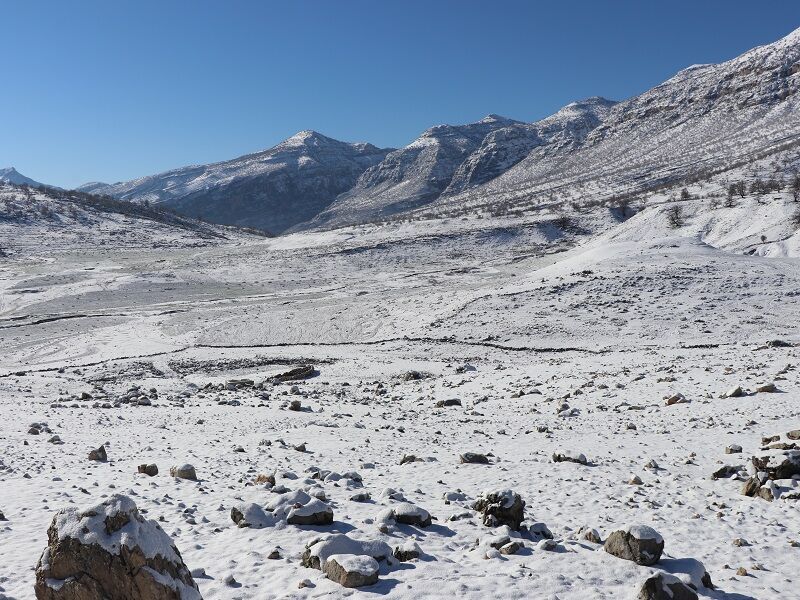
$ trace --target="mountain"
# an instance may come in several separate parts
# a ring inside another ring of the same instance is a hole
[[[335,140],[313,131],[302,131],[270,149],[224,162],[186,167],[122,183],[107,185],[94,183],[85,185],[81,189],[122,199],[164,205],[184,214],[217,223],[254,227],[278,234],[295,224],[311,219],[330,204],[340,194],[350,189],[362,173],[385,158],[391,149],[380,149],[368,143],[347,143]]]
[[[162,203],[184,214],[201,217],[214,222],[259,227],[275,233],[314,228],[326,228],[398,218],[420,218],[481,213],[527,212],[601,203],[623,195],[637,197],[662,187],[719,173],[800,144],[800,28],[779,41],[752,50],[721,64],[691,66],[642,94],[620,102],[595,97],[567,105],[551,116],[531,124],[495,115],[467,125],[439,125],[426,130],[408,146],[396,150],[340,142],[311,131],[302,132],[269,150],[221,163],[188,167],[124,183],[87,185],[82,189],[138,202]]]
[[[21,185],[27,185],[36,187],[44,185],[21,174],[13,167],[9,167],[5,168],[0,168],[0,182]]]
[[[597,97],[568,105],[550,117],[534,123],[525,123],[491,114],[477,123],[459,126],[445,125],[430,128],[408,146],[389,154],[383,162],[364,173],[352,190],[341,195],[332,205],[313,220],[312,224],[329,226],[384,218],[429,204],[438,198],[473,189],[499,176],[525,158],[535,148],[544,147],[569,151],[582,142],[591,131],[601,123],[616,102]]]

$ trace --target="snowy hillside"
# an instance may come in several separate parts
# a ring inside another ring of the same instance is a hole
[[[381,161],[389,151],[364,143],[351,144],[338,141],[312,131],[303,131],[268,150],[220,163],[187,167],[123,183],[108,185],[93,183],[82,186],[82,190],[97,194],[107,194],[121,199],[165,205],[184,214],[218,223],[259,228],[274,233],[279,233],[297,223],[310,219],[330,204],[337,195],[350,188],[365,170]]]
[[[42,191],[10,184],[0,184],[0,246],[6,256],[25,256],[63,251],[75,251],[88,248],[144,248],[202,246],[252,237],[250,233],[204,223],[169,212],[79,192],[71,192],[52,189]]]

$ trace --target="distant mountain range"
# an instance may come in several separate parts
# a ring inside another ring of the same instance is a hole
[[[800,28],[783,39],[720,64],[689,67],[662,84],[621,103],[595,97],[570,104],[548,118],[530,124],[494,115],[468,125],[431,127],[403,149],[381,149],[367,143],[347,144],[312,131],[301,132],[268,150],[220,163],[186,167],[126,182],[112,184],[90,183],[78,189],[141,203],[163,204],[181,213],[218,223],[262,228],[273,233],[319,227],[333,227],[427,213],[451,215],[499,205],[524,209],[554,198],[578,202],[619,193],[634,193],[708,172],[719,171],[800,141]]]

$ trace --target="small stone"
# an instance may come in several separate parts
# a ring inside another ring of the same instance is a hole
[[[471,452],[466,452],[460,455],[460,462],[463,464],[489,464],[489,460],[487,456],[483,454]]]
[[[138,473],[147,475],[151,477],[158,475],[158,469],[157,465],[153,464],[142,464],[138,466]]]
[[[196,481],[197,477],[195,469],[191,464],[184,464],[179,466],[174,466],[170,468],[170,475],[176,478]]]
[[[748,576],[748,571],[743,567],[739,567],[736,572],[736,575],[744,577]]]
[[[101,446],[96,449],[89,452],[88,456],[89,460],[105,462],[107,459],[107,454],[104,446]]]

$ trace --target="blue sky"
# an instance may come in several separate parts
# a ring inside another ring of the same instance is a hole
[[[24,1],[3,3],[0,48],[3,59],[0,113],[5,118],[0,138],[0,166],[11,166],[39,181],[69,188],[90,180],[119,181],[189,164],[222,160],[272,146],[297,131],[310,128],[345,141],[369,141],[382,146],[402,146],[433,124],[472,122],[492,112],[530,122],[548,115],[570,101],[596,95],[622,100],[653,86],[690,64],[722,61],[781,37],[800,26],[800,3],[795,0],[764,2],[725,0],[650,2],[640,0],[578,1],[368,0],[315,1],[97,0]]]

